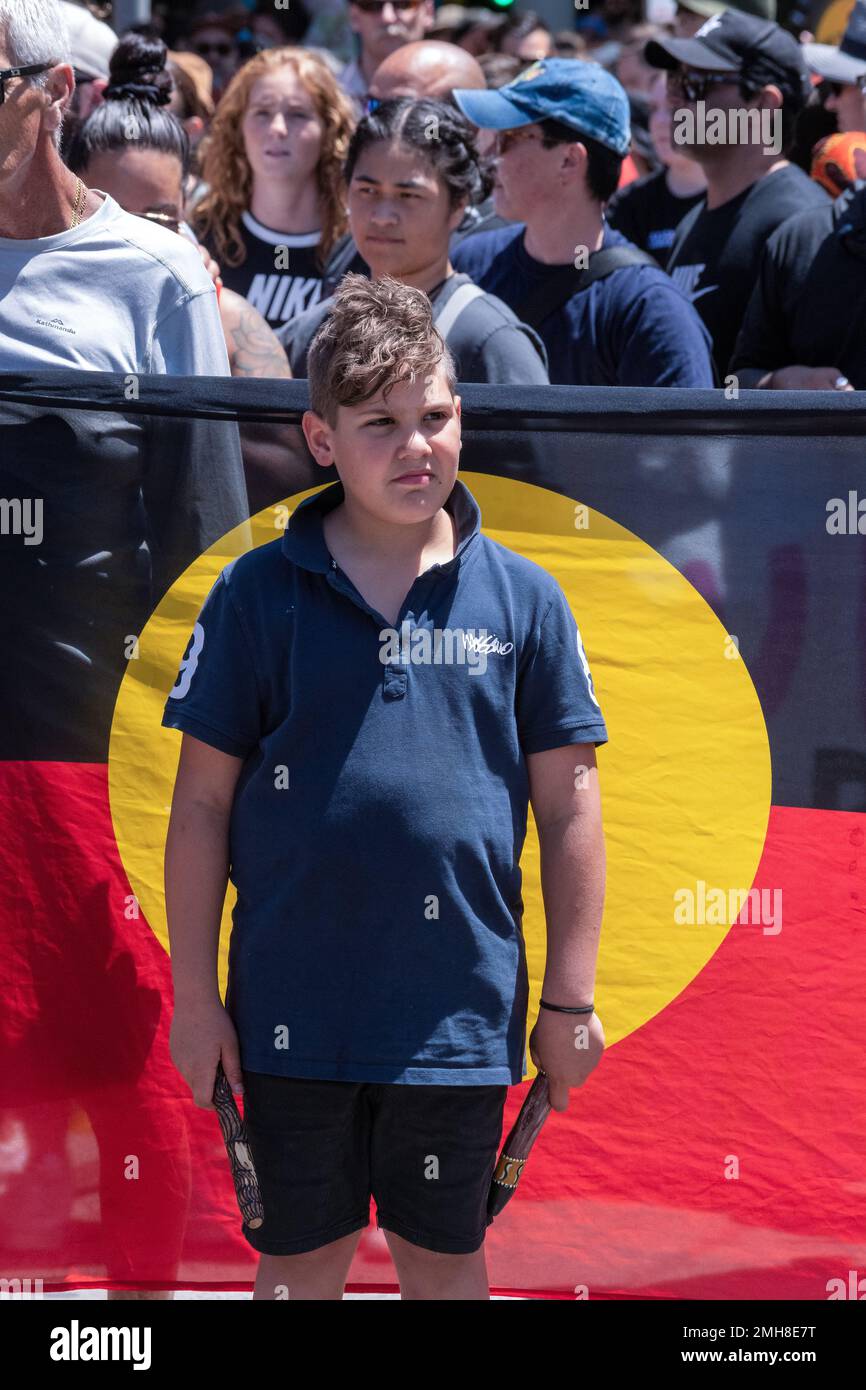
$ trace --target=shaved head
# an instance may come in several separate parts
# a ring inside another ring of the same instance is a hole
[[[440,100],[448,95],[455,88],[485,89],[487,85],[483,71],[474,57],[459,46],[438,40],[423,40],[402,45],[386,58],[375,71],[370,87],[370,94],[380,100],[402,97],[426,98]]]

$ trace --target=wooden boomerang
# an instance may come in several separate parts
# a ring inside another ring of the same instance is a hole
[[[551,1108],[549,1097],[547,1073],[539,1070],[528,1092],[515,1123],[509,1133],[501,1150],[493,1176],[488,1197],[487,1212],[490,1222],[500,1213],[513,1195],[532,1147],[540,1132]]]
[[[245,1224],[251,1229],[257,1229],[263,1225],[263,1205],[258,1181],[250,1150],[247,1132],[220,1060],[217,1067],[213,1098],[229,1159],[238,1205]]]

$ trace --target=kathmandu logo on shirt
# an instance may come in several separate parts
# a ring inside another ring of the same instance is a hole
[[[379,660],[384,665],[467,665],[470,675],[485,674],[487,667],[487,655],[492,654],[506,655],[513,650],[514,643],[501,640],[486,629],[436,628],[403,620],[399,633],[394,627],[382,629],[379,634],[380,642]]]
[[[38,326],[49,328],[75,336],[77,331],[66,326],[60,318],[56,316],[50,320],[38,317],[34,320]]]
[[[287,321],[299,315],[316,304],[321,297],[322,281],[316,278],[293,277],[285,274],[275,274],[267,275],[260,273],[254,276],[246,296],[248,303],[255,308],[269,321]]]

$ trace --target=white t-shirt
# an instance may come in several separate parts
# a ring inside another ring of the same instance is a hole
[[[100,371],[187,375],[229,376],[230,369],[214,286],[195,248],[175,233],[123,210],[109,195],[102,193],[103,205],[76,228],[47,237],[21,240],[0,237],[0,371],[21,371],[73,366]]]

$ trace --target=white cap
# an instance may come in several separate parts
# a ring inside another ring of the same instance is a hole
[[[108,25],[96,19],[87,9],[68,0],[60,0],[68,33],[72,67],[89,76],[108,79],[109,75],[109,61],[118,41],[117,35]]]
[[[809,67],[817,74],[825,79],[839,82],[846,85],[854,85],[866,72],[866,62],[842,51],[838,47],[824,44],[810,43],[803,45],[804,56]]]

